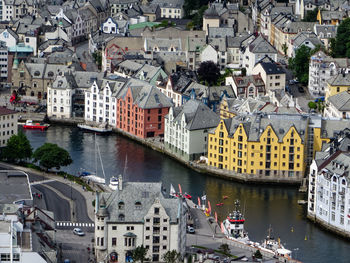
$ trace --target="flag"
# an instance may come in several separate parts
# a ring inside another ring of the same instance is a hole
[[[176,192],[172,184],[171,183],[170,190],[170,196],[172,196],[176,197]]]
[[[208,202],[208,213],[211,214],[211,205],[209,199]]]
[[[180,184],[178,184],[179,189],[179,193],[182,194],[182,189]]]
[[[223,234],[224,232],[224,226],[222,221],[221,223],[221,230]]]
[[[204,201],[206,200],[206,195],[205,195],[200,198]]]
[[[198,205],[200,208],[201,205],[200,198],[198,196]]]
[[[217,215],[216,211],[215,214],[215,221],[218,222]]]

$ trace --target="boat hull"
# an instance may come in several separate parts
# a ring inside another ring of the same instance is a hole
[[[101,134],[107,134],[111,132],[112,132],[112,128],[109,128],[95,127],[83,124],[79,124],[76,126],[81,129],[86,131],[93,132]]]
[[[23,125],[23,128],[26,129],[35,129],[43,131],[48,129],[49,126],[47,125]]]

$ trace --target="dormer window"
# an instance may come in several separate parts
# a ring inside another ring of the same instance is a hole
[[[142,209],[142,205],[141,202],[137,201],[136,203],[135,201],[135,210],[141,210]]]
[[[120,222],[121,221],[125,221],[125,215],[123,214],[119,214],[118,218]]]
[[[119,202],[118,205],[118,209],[120,210],[124,210],[125,205],[124,202]]]

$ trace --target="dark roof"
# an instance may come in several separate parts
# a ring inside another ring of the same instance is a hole
[[[277,63],[271,62],[262,62],[260,63],[262,67],[266,73],[267,75],[272,74],[284,74],[285,72],[282,66],[275,64]]]
[[[13,114],[17,113],[17,112],[10,109],[8,109],[4,107],[0,107],[0,116],[2,115],[6,115]]]

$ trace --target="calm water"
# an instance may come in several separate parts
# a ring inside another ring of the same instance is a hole
[[[125,179],[131,181],[162,181],[168,188],[171,182],[176,188],[179,183],[183,190],[194,196],[195,200],[205,191],[212,205],[212,209],[217,211],[219,219],[225,218],[233,207],[233,201],[238,198],[245,211],[246,223],[246,228],[252,241],[260,241],[265,237],[270,223],[276,236],[280,236],[282,242],[286,244],[287,248],[293,250],[294,257],[305,262],[350,262],[350,242],[344,240],[322,230],[307,220],[305,216],[305,209],[297,204],[297,200],[305,197],[294,188],[288,187],[246,185],[239,183],[223,180],[194,172],[173,160],[159,153],[144,147],[128,139],[115,135],[96,137],[100,150],[107,179],[113,175],[117,175],[125,172]],[[46,132],[27,130],[25,132],[34,149],[46,142],[55,143],[69,151],[74,161],[72,165],[64,169],[68,172],[76,175],[80,170],[95,171],[95,164],[94,135],[82,132],[75,128],[52,126]],[[229,196],[223,207],[216,207],[216,203],[221,202],[224,195]],[[102,174],[99,160],[98,162],[98,174]]]

